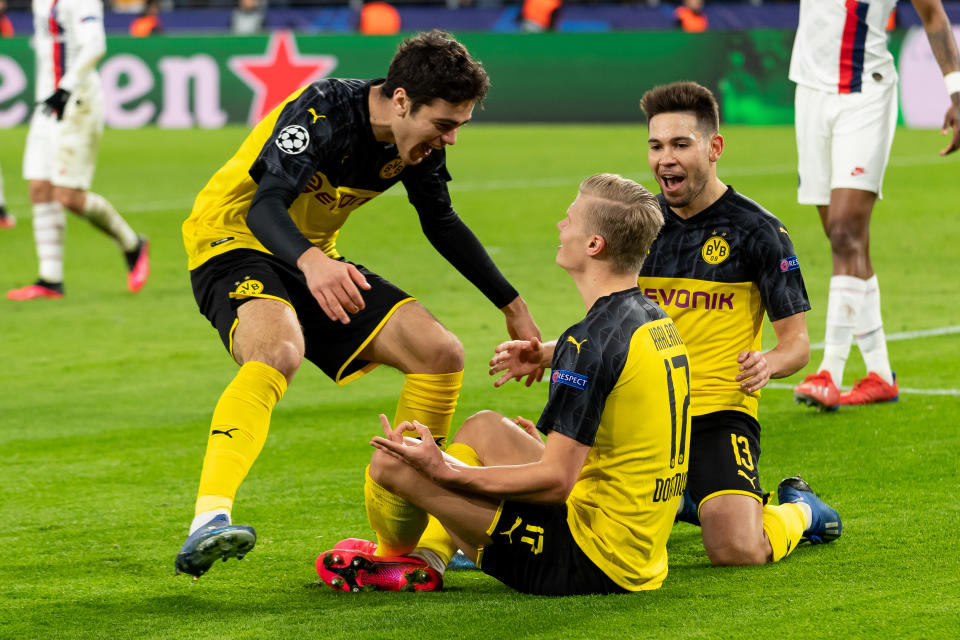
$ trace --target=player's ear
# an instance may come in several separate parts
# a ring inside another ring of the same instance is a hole
[[[709,158],[711,162],[717,162],[722,154],[724,146],[724,140],[721,134],[716,133],[711,136]]]
[[[398,116],[403,117],[408,113],[410,100],[403,87],[397,87],[393,93],[391,102],[395,111]]]
[[[587,256],[594,257],[601,253],[605,248],[606,242],[604,238],[597,234],[593,234],[590,238],[587,247]]]

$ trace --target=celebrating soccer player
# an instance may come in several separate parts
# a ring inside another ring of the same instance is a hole
[[[382,80],[324,79],[296,91],[255,126],[233,157],[215,174],[200,193],[182,229],[198,307],[216,329],[240,369],[214,409],[190,534],[175,561],[177,570],[200,577],[217,558],[242,557],[255,545],[253,527],[230,524],[235,493],[265,443],[272,411],[305,357],[341,385],[357,378],[381,363],[406,374],[393,424],[425,423],[441,445],[447,436],[461,386],[464,353],[460,341],[409,294],[377,274],[340,256],[335,245],[338,232],[352,211],[401,181],[426,235],[437,250],[505,314],[508,332],[513,338],[536,339],[540,333],[522,298],[497,269],[478,240],[453,210],[447,188],[446,145],[452,145],[490,85],[486,72],[451,35],[434,30],[403,41]],[[383,554],[403,553],[419,538],[425,524],[422,511],[385,490],[367,474],[365,491],[368,514]]]
[[[760,427],[757,419],[760,390],[770,379],[788,376],[809,362],[809,344],[804,313],[810,308],[796,255],[785,226],[771,214],[718,179],[715,167],[724,149],[716,101],[710,90],[689,81],[655,87],[642,96],[641,106],[649,121],[648,162],[662,192],[658,199],[666,222],[641,270],[639,284],[646,294],[661,304],[674,321],[689,349],[692,367],[690,472],[681,519],[702,524],[703,545],[711,562],[720,565],[749,565],[781,560],[802,541],[827,542],[841,535],[841,521],[836,512],[820,500],[798,476],[783,480],[779,486],[779,506],[766,505],[759,481]],[[769,316],[778,341],[772,351],[760,352],[763,312]]]
[[[795,388],[796,400],[822,409],[898,400],[898,386],[889,361],[881,314],[879,286],[869,255],[869,225],[874,204],[879,196],[897,122],[897,74],[892,54],[887,49],[886,23],[897,0],[840,3],[833,0],[801,0],[799,21],[788,77],[797,84],[795,98],[799,181],[798,202],[816,205],[831,248],[833,271],[829,286],[823,358],[817,370]],[[940,0],[913,0],[942,73],[950,99],[941,132],[953,135],[942,156],[960,149],[960,60],[949,19]],[[867,376],[856,382],[850,391],[841,393],[839,387],[854,336],[866,366]]]
[[[133,293],[144,287],[149,274],[148,244],[145,238],[138,236],[110,202],[101,195],[89,191],[94,174],[97,151],[104,127],[103,98],[96,66],[106,51],[102,4],[97,0],[33,0],[36,92],[38,104],[31,118],[23,161],[23,176],[29,183],[29,195],[32,203],[34,235],[39,263],[39,277],[33,284],[8,291],[7,298],[14,300],[63,297],[64,253],[66,222],[65,208],[86,220],[115,240],[124,254],[127,268],[127,287]]]
[[[654,195],[640,185],[616,175],[602,174],[586,179],[558,226],[560,242],[556,262],[572,276],[588,315],[551,343],[512,341],[500,345],[491,363],[491,374],[503,373],[498,383],[536,373],[541,366],[552,366],[549,398],[536,426],[521,417],[512,421],[493,411],[480,412],[462,424],[445,456],[434,443],[430,429],[416,424],[421,441],[401,437],[406,424],[391,428],[382,415],[385,437],[375,437],[370,473],[379,484],[434,516],[418,545],[407,558],[376,557],[373,543],[349,538],[318,557],[316,570],[327,583],[340,590],[360,590],[366,587],[409,590],[438,589],[447,563],[457,546],[486,573],[522,592],[553,595],[621,593],[659,588],[667,574],[666,544],[688,471],[690,367],[686,349],[669,317],[637,288],[636,274],[664,220]],[[545,445],[536,429],[547,435]]]

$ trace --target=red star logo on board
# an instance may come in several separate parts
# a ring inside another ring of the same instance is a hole
[[[229,66],[254,92],[248,123],[252,125],[259,121],[293,92],[306,85],[327,76],[337,65],[337,57],[328,55],[301,55],[298,50],[292,33],[288,31],[276,31],[271,36],[264,56],[230,56]]]

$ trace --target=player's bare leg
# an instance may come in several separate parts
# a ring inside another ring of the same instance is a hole
[[[252,527],[231,524],[231,513],[236,492],[265,443],[272,411],[299,367],[304,355],[304,339],[296,315],[290,306],[277,300],[255,298],[238,307],[238,324],[234,333],[233,356],[242,367],[220,398],[213,415],[190,534],[176,558],[175,569],[199,577],[219,558],[242,557],[253,548],[257,537]]]
[[[2,170],[0,170],[0,229],[10,229],[14,227],[16,223],[16,218],[7,211],[5,198],[4,194]]]
[[[763,507],[760,501],[754,497],[737,494],[715,496],[702,503],[699,510],[704,548],[712,564],[724,566],[764,564],[772,559],[772,549],[763,528],[762,515]]]

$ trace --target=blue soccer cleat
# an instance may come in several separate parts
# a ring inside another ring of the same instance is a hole
[[[458,550],[451,558],[447,566],[447,570],[479,570],[478,566],[466,556],[463,552]]]
[[[681,501],[679,505],[677,513],[675,517],[675,522],[686,522],[700,527],[701,525],[698,515],[698,505],[694,502],[689,493],[689,490],[685,490],[682,495]]]
[[[808,484],[799,475],[783,479],[778,486],[778,498],[780,504],[791,503],[803,503],[809,506],[812,514],[812,523],[804,532],[800,542],[809,542],[813,544],[818,544],[830,542],[840,537],[842,530],[842,522],[839,514],[816,495]]]
[[[175,566],[177,573],[186,573],[198,578],[208,571],[218,558],[225,561],[230,557],[241,559],[254,547],[256,540],[255,530],[250,526],[232,525],[226,515],[220,514],[190,534],[176,557]]]

